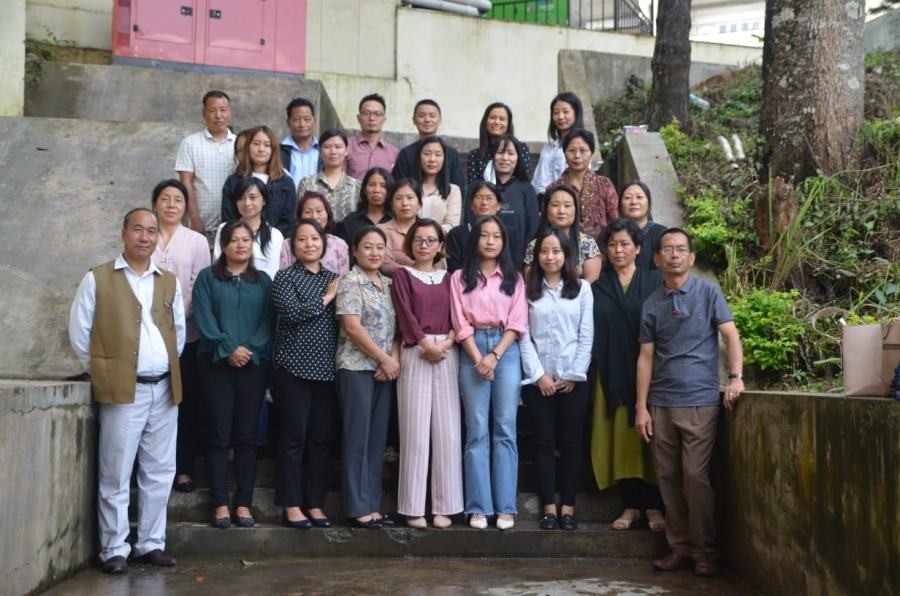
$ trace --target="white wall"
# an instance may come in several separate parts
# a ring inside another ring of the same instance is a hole
[[[25,20],[26,9],[24,0],[6,0],[4,5],[3,18],[0,22],[0,116],[21,116],[24,110]]]
[[[80,47],[107,50],[111,50],[112,21],[114,0],[27,0],[27,11],[26,32],[28,39],[44,39],[48,37],[48,29],[57,39],[74,41]]]

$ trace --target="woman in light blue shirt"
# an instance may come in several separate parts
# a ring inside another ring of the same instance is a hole
[[[579,278],[575,272],[576,260],[565,233],[554,226],[540,231],[534,243],[533,266],[529,271],[526,289],[529,307],[529,330],[520,342],[524,376],[522,398],[531,415],[535,434],[535,458],[543,515],[540,521],[540,528],[574,530],[578,527],[575,515],[575,499],[582,463],[584,424],[589,402],[589,389],[587,378],[594,332],[592,291],[588,282]],[[561,456],[561,507],[558,518],[555,498],[556,458],[554,452],[558,449]]]

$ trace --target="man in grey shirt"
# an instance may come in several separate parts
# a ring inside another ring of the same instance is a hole
[[[739,335],[729,308],[718,286],[689,275],[695,259],[689,235],[679,228],[670,228],[660,237],[655,261],[664,278],[664,284],[644,302],[639,339],[641,346],[637,368],[637,397],[635,427],[645,442],[650,443],[657,477],[666,509],[666,535],[671,551],[669,555],[652,563],[655,569],[666,571],[693,567],[696,575],[711,576],[718,573],[714,511],[714,494],[709,478],[709,469],[716,436],[720,406],[718,370],[718,334],[724,338],[730,379],[723,398],[726,409],[734,408],[744,388],[742,377],[743,355]]]

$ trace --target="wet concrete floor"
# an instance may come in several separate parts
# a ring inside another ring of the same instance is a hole
[[[183,556],[172,570],[131,564],[126,576],[106,576],[97,567],[86,570],[50,590],[47,594],[73,596],[158,596],[179,594],[202,595],[358,595],[381,594],[449,596],[462,595],[518,596],[617,595],[701,594],[705,596],[751,594],[748,587],[728,574],[712,579],[696,578],[690,570],[666,573],[652,572],[649,561],[624,559],[438,559],[276,558],[243,560],[238,557],[204,558]]]

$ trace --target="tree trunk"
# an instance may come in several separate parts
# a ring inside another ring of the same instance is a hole
[[[691,22],[691,0],[660,0],[658,6],[658,14],[656,23],[657,33],[651,66],[653,79],[649,105],[648,123],[651,130],[658,130],[676,118],[682,127],[686,125],[688,117],[689,80],[691,56],[691,48],[689,37]]]
[[[762,149],[762,170],[759,175],[763,181],[780,176],[795,184],[821,170],[829,175],[852,165],[852,144],[864,117],[864,59],[863,30],[865,15],[865,0],[768,0],[766,4],[765,37],[763,56],[763,94],[760,117],[760,133],[765,139]]]

